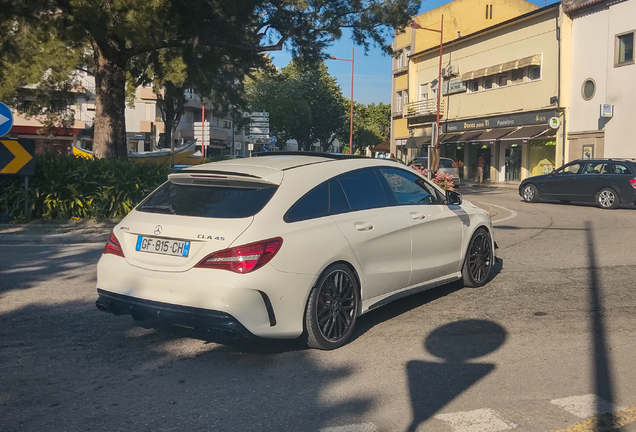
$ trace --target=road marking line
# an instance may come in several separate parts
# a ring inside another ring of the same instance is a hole
[[[564,429],[555,432],[609,432],[631,423],[636,422],[636,404],[629,406],[622,410],[617,412],[603,414],[589,418],[581,422]]]
[[[599,397],[595,394],[587,394],[587,395],[567,397],[565,398],[551,400],[551,403],[563,409],[573,415],[580,418],[584,418],[611,413],[625,409],[624,407],[616,407],[609,402]]]
[[[334,427],[330,427],[324,428],[319,430],[319,432],[378,432],[379,428],[375,424],[371,423],[363,423],[359,424],[354,424],[342,426]]]
[[[492,222],[493,224],[501,222],[510,219],[514,218],[518,216],[518,213],[515,211],[502,206],[482,202],[478,202],[476,203],[485,205],[499,208],[504,210],[510,212],[510,216],[507,217],[499,220],[493,221]]]
[[[490,409],[480,409],[471,411],[436,415],[435,418],[443,421],[449,423],[454,432],[496,432],[515,428],[517,425],[501,418],[498,413]]]

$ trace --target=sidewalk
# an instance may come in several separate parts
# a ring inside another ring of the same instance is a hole
[[[98,222],[87,220],[36,220],[29,223],[21,224],[0,224],[0,243],[32,243],[55,244],[100,243],[106,243],[108,237],[116,223],[113,221],[106,221]]]
[[[480,184],[471,179],[461,179],[460,188],[460,193],[462,188],[467,187],[472,187],[501,188],[518,190],[519,186],[521,182],[520,181],[516,182],[502,183],[491,183],[490,181],[486,181]]]

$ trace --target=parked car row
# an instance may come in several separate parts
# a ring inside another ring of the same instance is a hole
[[[569,163],[549,174],[531,177],[522,181],[519,187],[519,195],[527,202],[538,202],[539,200],[569,202],[573,201],[580,202],[596,203],[602,209],[615,209],[621,204],[629,204],[636,203],[636,159],[595,159],[593,160],[576,160]]]

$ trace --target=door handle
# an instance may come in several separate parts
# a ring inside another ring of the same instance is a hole
[[[369,231],[373,229],[373,225],[371,223],[365,222],[355,222],[354,224],[355,228],[359,231]]]
[[[411,212],[410,215],[414,220],[420,220],[425,219],[426,215],[422,213],[418,212]]]

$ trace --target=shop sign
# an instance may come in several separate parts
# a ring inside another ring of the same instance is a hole
[[[559,128],[560,124],[560,119],[557,117],[553,117],[549,120],[548,124],[551,129],[555,130]]]
[[[461,79],[455,79],[449,81],[443,82],[442,89],[442,95],[446,96],[446,95],[458,93],[465,92],[467,91],[466,82]]]
[[[506,127],[528,125],[546,124],[551,117],[558,117],[558,112],[553,110],[539,112],[512,114],[508,115],[460,121],[448,122],[443,125],[443,133],[461,131],[479,130],[484,129]]]
[[[600,116],[602,117],[606,117],[610,118],[613,117],[613,110],[614,106],[611,104],[601,104],[601,109]]]

